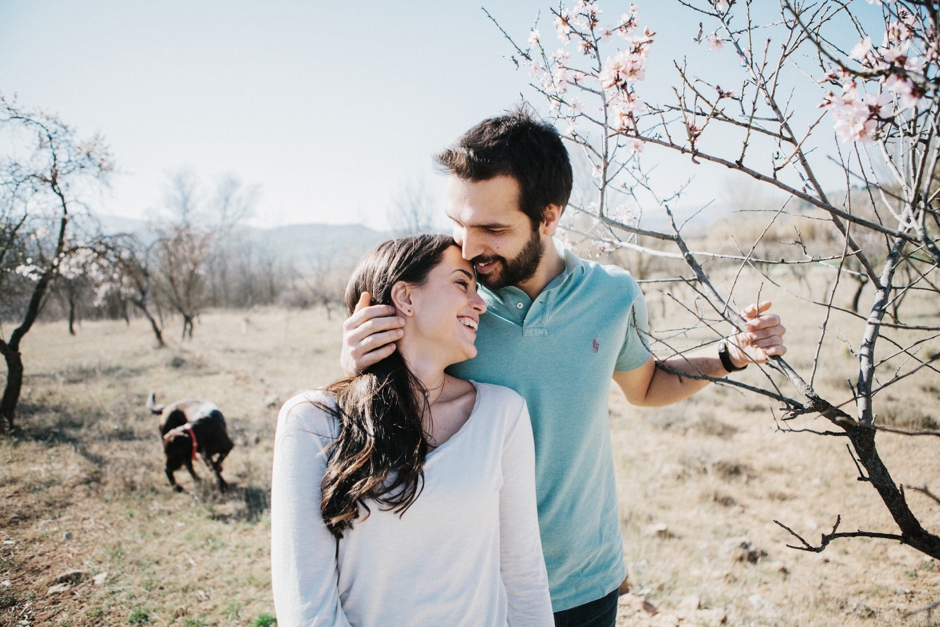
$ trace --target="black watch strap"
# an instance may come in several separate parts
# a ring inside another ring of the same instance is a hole
[[[728,344],[726,339],[722,339],[719,344],[718,354],[722,365],[728,373],[730,373],[743,370],[747,368],[747,364],[740,367],[734,365],[730,357],[728,350]]]

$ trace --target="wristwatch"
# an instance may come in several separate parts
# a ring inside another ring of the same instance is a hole
[[[722,339],[719,344],[718,355],[722,365],[728,373],[730,373],[743,370],[747,368],[747,364],[739,367],[735,366],[729,355],[727,339]]]

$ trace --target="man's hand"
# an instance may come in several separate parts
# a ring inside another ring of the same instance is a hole
[[[775,314],[765,314],[772,305],[771,300],[749,305],[741,314],[746,319],[745,330],[729,338],[728,345],[728,354],[735,366],[740,367],[746,366],[749,362],[765,363],[770,356],[783,356],[787,351],[783,341],[783,336],[787,330],[780,323],[780,317]]]
[[[367,292],[362,294],[353,314],[343,324],[343,342],[341,356],[341,367],[348,376],[354,376],[392,354],[396,348],[395,342],[403,336],[404,320],[396,315],[395,307],[380,305],[370,306],[372,296]]]

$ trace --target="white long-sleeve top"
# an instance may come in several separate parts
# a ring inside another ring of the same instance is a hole
[[[321,392],[307,392],[290,399],[281,410],[277,427],[272,485],[272,583],[279,626],[430,627],[456,627],[553,626],[551,604],[538,527],[534,474],[534,446],[528,411],[523,397],[505,387],[474,382],[478,394],[471,415],[458,432],[426,456],[424,490],[402,517],[372,504],[369,518],[356,520],[338,543],[324,525],[320,510],[321,488],[328,453],[324,450],[338,434],[338,421],[312,403],[332,401]]]

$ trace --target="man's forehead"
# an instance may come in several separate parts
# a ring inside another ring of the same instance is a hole
[[[519,208],[518,185],[511,177],[501,177],[478,182],[461,179],[452,175],[449,180],[446,209],[448,217],[466,226],[475,226],[486,227],[497,226],[508,227],[528,218]]]

